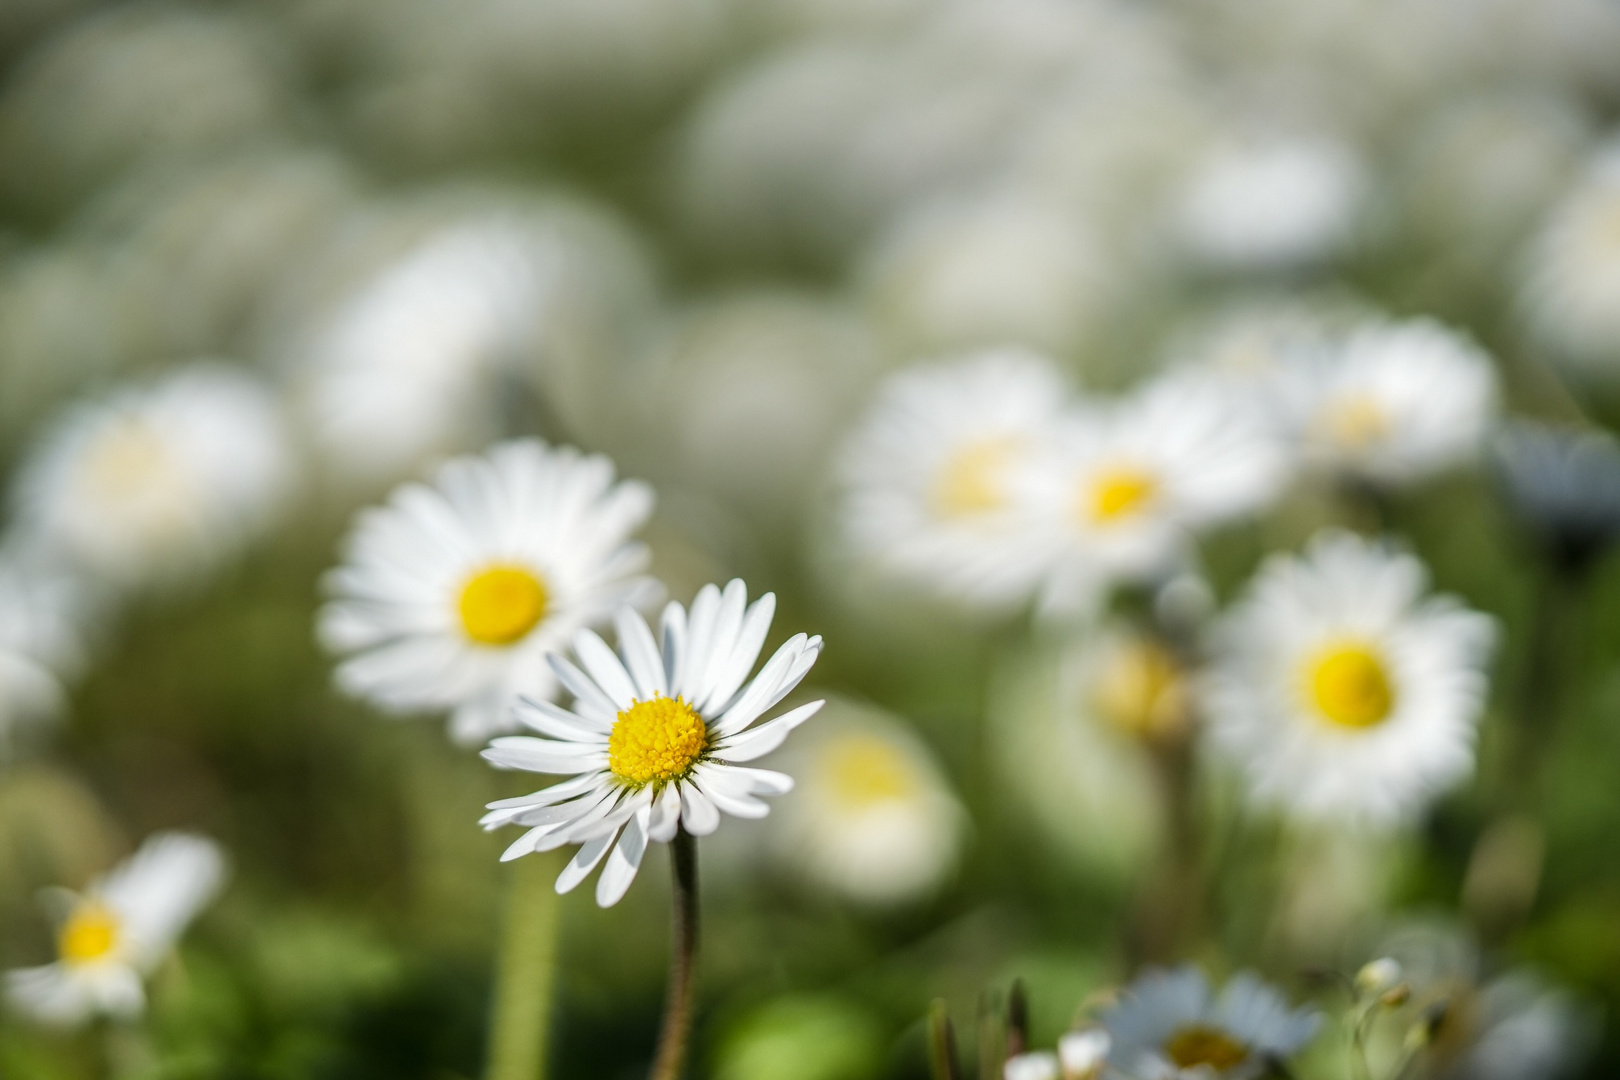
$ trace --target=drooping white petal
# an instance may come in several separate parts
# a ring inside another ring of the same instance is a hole
[[[682,823],[687,832],[695,836],[704,836],[713,833],[720,823],[720,813],[712,801],[693,783],[684,783],[680,788],[682,803]]]
[[[681,798],[678,784],[671,783],[665,786],[659,796],[654,800],[648,826],[648,834],[650,839],[657,842],[667,842],[673,838],[678,829],[681,811]]]
[[[621,899],[636,875],[647,845],[647,828],[649,809],[643,808],[626,823],[622,837],[610,856],[598,881],[595,900],[600,907],[611,907]]]
[[[555,884],[555,891],[560,894],[566,894],[576,887],[591,873],[615,840],[617,834],[608,834],[592,840],[583,845],[559,876]]]

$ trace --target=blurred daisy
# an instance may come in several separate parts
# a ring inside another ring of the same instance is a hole
[[[1620,142],[1611,142],[1594,158],[1584,179],[1554,208],[1531,248],[1521,300],[1524,312],[1534,332],[1564,359],[1574,362],[1594,374],[1612,378],[1620,366]]]
[[[891,377],[842,457],[844,529],[856,552],[883,570],[972,606],[991,609],[1011,607],[1028,599],[1046,566],[1043,546],[1020,511],[1020,490],[1029,464],[1048,437],[1064,403],[1065,387],[1055,368],[1039,356],[1019,350],[997,350],[950,362],[919,367]]]
[[[113,584],[132,586],[190,576],[216,563],[264,530],[284,503],[293,475],[291,452],[277,403],[263,386],[248,376],[214,364],[196,364],[149,385],[127,389],[107,399],[74,406],[51,428],[22,464],[14,492],[21,528],[32,543]]]
[[[1341,531],[1328,531],[1314,538],[1302,556],[1279,555],[1267,560],[1245,598],[1217,632],[1219,655],[1207,685],[1208,731],[1216,747],[1245,771],[1254,801],[1280,804],[1303,816],[1340,822],[1391,823],[1410,818],[1472,771],[1474,737],[1487,690],[1485,665],[1493,638],[1492,621],[1448,597],[1425,596],[1427,573],[1417,558]]]
[[[927,895],[954,869],[967,817],[925,745],[902,725],[874,711],[844,707],[819,721],[812,735],[799,741],[783,765],[799,778],[799,794],[782,813],[782,840],[773,843],[811,879],[857,902],[876,904],[900,903]]]
[[[1060,1039],[1057,1052],[1037,1051],[1020,1054],[1008,1059],[1003,1068],[1003,1080],[1099,1080],[1107,1063],[1110,1040],[1107,1030],[1098,1028],[1068,1032]]]
[[[1102,1021],[1111,1041],[1107,1059],[1114,1068],[1140,1080],[1236,1080],[1261,1075],[1270,1060],[1286,1058],[1303,1048],[1316,1034],[1321,1018],[1311,1009],[1292,1010],[1281,994],[1249,973],[1235,975],[1216,998],[1202,973],[1190,966],[1172,970],[1151,969],[1133,982],[1119,1003],[1103,1014]]]
[[[1575,573],[1587,568],[1620,538],[1620,445],[1613,436],[1595,429],[1559,428],[1516,419],[1505,426],[1493,442],[1494,456],[1505,497],[1549,557],[1560,568]]]
[[[1466,338],[1430,319],[1370,324],[1351,334],[1340,347],[1295,365],[1287,391],[1296,429],[1307,458],[1322,467],[1372,483],[1393,484],[1414,481],[1467,459],[1480,450],[1497,406],[1497,381],[1490,358]]]
[[[1059,1061],[1056,1054],[1046,1051],[1036,1051],[1017,1055],[1008,1059],[1003,1066],[1003,1080],[1062,1080]]]
[[[1082,405],[1068,417],[1033,470],[1026,492],[1030,517],[1057,554],[1042,602],[1057,611],[1094,608],[1107,586],[1120,581],[1142,581],[1165,575],[1186,560],[1194,532],[1257,510],[1280,490],[1287,467],[1280,443],[1219,382],[1188,371],[1162,377],[1119,402]]]
[[[5,977],[6,996],[14,1009],[45,1023],[74,1026],[101,1014],[126,1019],[139,1014],[144,1006],[143,980],[165,959],[193,917],[219,892],[225,877],[224,857],[215,843],[199,836],[166,832],[149,838],[135,855],[77,895],[62,889],[46,894],[53,903],[58,903],[57,961],[47,966],[9,971]]]
[[[1192,698],[1188,672],[1162,641],[1137,629],[1116,625],[1102,628],[1082,641],[1082,647],[1072,653],[1068,672],[1069,696],[1083,718],[1101,720],[1117,733],[1152,742],[1174,740],[1190,730]]]
[[[0,549],[0,758],[4,757],[13,733],[21,724],[49,717],[62,707],[64,696],[62,681],[78,673],[85,659],[81,632],[86,606],[83,588],[71,577],[20,551]]]
[[[1365,169],[1350,145],[1324,138],[1286,138],[1224,147],[1211,152],[1190,175],[1175,215],[1184,242],[1196,257],[1214,266],[1242,270],[1284,269],[1321,260],[1338,253],[1352,238],[1368,185]]]
[[[747,679],[763,645],[776,607],[773,593],[748,605],[744,583],[735,579],[724,588],[704,586],[689,611],[673,601],[664,609],[658,640],[638,612],[622,607],[616,617],[618,655],[589,629],[574,634],[573,651],[584,670],[557,653],[547,657],[561,682],[576,696],[571,709],[524,697],[515,710],[520,721],[546,737],[510,736],[496,739],[483,755],[496,766],[572,777],[531,795],[491,803],[481,823],[489,830],[515,823],[529,830],[503,853],[503,861],[569,844],[583,845],[556,882],[559,893],[573,889],[608,855],[595,897],[603,908],[617,903],[632,882],[649,841],[669,842],[681,827],[695,837],[713,833],[723,812],[743,818],[764,818],[769,807],[755,796],[785,794],[794,780],[783,773],[739,767],[776,749],[793,729],[813,715],[824,702],[814,701],[750,728],[798,685],[820,654],[821,638],[797,634],[781,646],[751,681]]]
[[[614,466],[607,458],[524,439],[497,445],[482,455],[454,459],[438,469],[432,486],[413,482],[396,489],[385,506],[363,511],[345,544],[344,562],[325,581],[332,599],[320,613],[319,636],[329,650],[347,657],[335,674],[342,689],[391,711],[452,710],[450,733],[461,744],[482,742],[497,731],[510,730],[507,711],[514,694],[550,699],[557,683],[544,661],[546,653],[563,648],[576,628],[603,623],[620,605],[648,602],[657,588],[641,574],[648,553],[630,537],[652,512],[653,491],[640,481],[614,481]]]

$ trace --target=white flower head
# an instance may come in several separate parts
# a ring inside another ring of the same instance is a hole
[[[1108,1060],[1115,1069],[1141,1080],[1241,1080],[1261,1074],[1269,1060],[1288,1057],[1306,1045],[1317,1032],[1321,1018],[1310,1009],[1292,1010],[1283,995],[1251,974],[1239,972],[1216,997],[1202,973],[1190,966],[1172,970],[1150,969],[1133,982],[1120,1001],[1100,1018],[1110,1038]]]
[[[1060,1038],[1057,1051],[1063,1080],[1095,1080],[1103,1074],[1112,1042],[1111,1037],[1105,1028],[1093,1027],[1068,1032]]]
[[[1063,1080],[1058,1056],[1048,1051],[1036,1051],[1020,1054],[1009,1058],[1003,1065],[1003,1080]]]
[[[875,905],[894,904],[923,897],[934,891],[955,867],[967,818],[927,747],[902,724],[872,710],[854,710],[835,702],[834,709],[787,752],[782,766],[798,778],[797,796],[782,810],[780,838],[774,844],[807,878],[856,902]]]
[[[1412,482],[1464,461],[1480,452],[1497,407],[1497,380],[1490,358],[1466,338],[1428,318],[1370,324],[1350,334],[1343,343],[1294,366],[1287,389],[1294,423],[1306,457],[1320,467],[1383,485]]]
[[[812,701],[756,726],[751,726],[792,692],[813,665],[823,645],[820,636],[794,635],[749,679],[775,613],[774,593],[748,604],[744,583],[735,579],[722,590],[710,584],[699,591],[689,611],[675,601],[665,606],[657,639],[640,614],[627,607],[617,612],[618,654],[590,629],[573,636],[573,651],[582,668],[558,653],[547,660],[575,699],[570,709],[527,697],[515,709],[518,719],[543,737],[511,736],[495,739],[483,756],[497,766],[572,777],[530,795],[491,803],[482,823],[488,830],[515,823],[529,830],[503,853],[503,861],[569,844],[583,845],[556,882],[559,893],[573,889],[608,855],[596,892],[598,905],[616,904],[632,882],[649,841],[669,842],[681,827],[694,836],[708,835],[718,827],[722,812],[744,818],[763,818],[770,808],[756,796],[784,794],[794,786],[791,776],[742,766],[776,749],[793,729],[812,716],[824,702]]]
[[[1334,139],[1313,137],[1264,140],[1221,147],[1210,153],[1190,177],[1177,208],[1177,220],[1185,245],[1200,259],[1216,267],[1244,270],[1285,269],[1335,256],[1352,240],[1367,189],[1366,169],[1351,146]]]
[[[1020,506],[1019,490],[1027,468],[1047,440],[1064,404],[1065,388],[1057,371],[1043,357],[1007,348],[907,370],[890,378],[842,457],[844,530],[855,552],[883,570],[968,605],[993,610],[1009,608],[1029,599],[1046,567],[1043,542],[1032,534]]]
[[[98,1014],[126,1018],[136,1015],[144,1008],[143,981],[167,956],[186,927],[224,885],[226,863],[218,845],[204,837],[179,833],[164,833],[150,837],[132,857],[78,894],[58,892],[48,895],[63,902],[57,934],[58,961],[45,966],[6,972],[6,997],[13,1008],[45,1023],[76,1026]]]
[[[1491,620],[1448,597],[1426,595],[1427,573],[1418,558],[1344,532],[1327,531],[1313,539],[1302,556],[1275,555],[1262,567],[1247,596],[1218,628],[1218,656],[1205,688],[1210,737],[1217,749],[1243,769],[1254,802],[1281,805],[1302,817],[1385,826],[1409,819],[1472,771],[1474,738],[1487,691],[1486,663],[1495,631]]]
[[[335,675],[343,690],[392,711],[451,710],[451,735],[461,744],[481,743],[498,731],[510,730],[508,707],[518,692],[549,699],[558,689],[544,656],[565,646],[576,628],[604,623],[619,606],[655,600],[656,584],[641,574],[649,555],[631,536],[652,512],[653,492],[641,481],[615,481],[615,468],[609,459],[528,439],[498,444],[483,454],[454,459],[439,468],[431,485],[412,481],[396,489],[384,506],[362,511],[345,545],[345,560],[325,581],[331,600],[320,613],[319,636],[329,649],[346,657]]]
[[[1554,208],[1531,249],[1520,304],[1533,331],[1560,356],[1583,371],[1611,380],[1620,372],[1620,141],[1611,142],[1596,155],[1583,180]]]
[[[1105,587],[1118,581],[1143,581],[1169,573],[1184,562],[1196,532],[1256,510],[1279,491],[1287,471],[1282,445],[1225,384],[1204,374],[1188,371],[1162,376],[1121,401],[1084,403],[1068,416],[1038,462],[1025,489],[1028,513],[1058,557],[1044,600],[1053,609],[1090,607]]]
[[[124,587],[171,581],[216,564],[266,527],[283,504],[293,477],[291,450],[277,402],[257,380],[220,365],[201,362],[151,384],[128,388],[102,401],[83,403],[68,410],[23,463],[14,493],[21,525],[33,542],[111,584]]]
[[[14,730],[23,723],[49,718],[63,706],[63,681],[78,674],[86,658],[82,632],[88,601],[81,583],[37,555],[11,548],[0,548],[0,759],[4,759]]]

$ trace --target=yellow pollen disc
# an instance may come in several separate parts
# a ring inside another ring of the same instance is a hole
[[[548,598],[545,586],[534,572],[517,565],[493,565],[484,569],[469,579],[463,587],[458,601],[458,610],[465,633],[475,642],[488,645],[509,645],[526,636],[545,615]]]
[[[1089,478],[1081,498],[1082,516],[1090,522],[1101,524],[1115,523],[1142,510],[1157,493],[1160,485],[1154,476],[1138,467],[1123,465],[1102,469]]]
[[[1322,426],[1331,440],[1350,449],[1364,449],[1385,438],[1390,431],[1390,419],[1386,411],[1378,401],[1366,395],[1355,395],[1329,404],[1322,417]]]
[[[70,964],[87,964],[105,959],[118,948],[121,932],[117,918],[103,906],[94,902],[84,902],[75,909],[61,928],[58,935],[58,953],[62,960]]]
[[[114,498],[136,494],[161,484],[172,477],[173,459],[161,436],[147,424],[131,418],[119,421],[96,441],[85,459],[83,476],[86,484],[100,497]]]
[[[709,734],[706,723],[682,698],[670,699],[660,695],[645,701],[635,701],[630,709],[619,712],[609,738],[609,768],[617,777],[634,785],[680,779],[698,762],[708,748]]]
[[[1395,693],[1383,660],[1371,647],[1357,643],[1332,645],[1318,653],[1308,664],[1308,682],[1310,697],[1320,714],[1333,724],[1351,728],[1365,728],[1378,725],[1388,718],[1394,706]]]
[[[933,490],[933,503],[940,516],[948,518],[972,517],[1000,510],[1007,504],[1004,476],[1020,449],[1019,441],[1012,438],[999,438],[970,443],[949,456],[939,473]]]
[[[914,768],[904,752],[886,740],[870,735],[861,734],[842,737],[826,747],[820,756],[819,773],[840,806],[863,811],[878,804],[904,799],[915,792],[917,785]]]
[[[1179,1069],[1190,1069],[1202,1066],[1221,1072],[1236,1067],[1248,1058],[1248,1048],[1225,1032],[1212,1026],[1194,1024],[1179,1029],[1165,1043],[1164,1052]]]
[[[1100,676],[1094,689],[1094,704],[1103,717],[1120,729],[1134,735],[1150,738],[1172,734],[1185,726],[1188,705],[1187,690],[1178,665],[1166,649],[1150,641],[1131,641],[1120,648]]]

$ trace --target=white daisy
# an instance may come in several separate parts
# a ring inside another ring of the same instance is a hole
[[[0,758],[4,758],[14,730],[21,724],[51,716],[62,707],[64,697],[63,680],[77,674],[85,659],[81,630],[86,609],[84,591],[76,580],[51,567],[39,558],[13,549],[0,551]]]
[[[1045,567],[1044,544],[1029,530],[1017,496],[1026,468],[1048,437],[1062,407],[1066,388],[1051,364],[1035,354],[1009,348],[909,370],[891,377],[842,457],[844,529],[857,553],[885,571],[975,607],[1005,609],[1028,599]]]
[[[1520,303],[1533,331],[1561,357],[1589,372],[1612,379],[1620,365],[1620,142],[1611,140],[1594,158],[1583,178],[1552,211],[1531,249]]]
[[[766,637],[776,604],[772,593],[748,605],[744,583],[735,579],[723,589],[705,585],[688,610],[673,601],[664,609],[658,640],[636,611],[622,607],[616,616],[618,655],[589,629],[575,633],[572,647],[583,669],[556,653],[547,660],[575,699],[571,710],[527,697],[516,706],[517,719],[546,737],[512,736],[496,739],[483,755],[496,766],[572,777],[531,795],[491,803],[482,823],[488,830],[515,823],[530,830],[504,852],[503,861],[569,844],[583,845],[556,882],[559,893],[576,887],[613,849],[595,892],[599,906],[616,904],[632,882],[649,841],[669,842],[681,827],[696,837],[714,832],[723,812],[748,819],[766,816],[769,807],[754,796],[783,794],[792,789],[792,778],[778,772],[738,767],[777,749],[789,732],[817,712],[823,701],[801,705],[757,727],[749,727],[797,687],[820,653],[822,638],[797,634],[782,645],[750,682],[748,678]]]
[[[1304,1047],[1315,1035],[1321,1019],[1312,1009],[1291,1010],[1284,996],[1248,972],[1233,976],[1216,998],[1201,971],[1189,966],[1173,970],[1151,969],[1133,981],[1120,1002],[1101,1016],[1110,1039],[1109,1062],[1116,1069],[1138,1080],[1236,1080],[1261,1074],[1269,1060],[1286,1058]]]
[[[1063,1080],[1098,1080],[1104,1070],[1112,1043],[1111,1037],[1106,1029],[1098,1027],[1070,1031],[1061,1037],[1058,1044],[1058,1055]]]
[[[204,363],[185,368],[150,385],[126,389],[103,401],[80,403],[59,420],[22,465],[14,493],[21,526],[33,542],[101,578],[125,586],[176,579],[215,564],[265,528],[283,504],[293,477],[291,452],[276,400],[255,379],[222,366]]]
[[[1136,393],[1119,401],[1082,404],[1068,417],[1033,470],[1025,492],[1028,514],[1057,555],[1043,601],[1056,610],[1092,607],[1107,585],[1120,581],[1141,581],[1164,575],[1185,561],[1196,531],[1255,511],[1278,492],[1285,477],[1286,461],[1281,444],[1227,386],[1206,375],[1184,371],[1156,379]]]
[[[1034,1051],[1010,1057],[1003,1065],[1003,1080],[1062,1080],[1060,1064],[1056,1054],[1046,1051]]]
[[[149,838],[135,855],[79,894],[59,890],[46,895],[62,902],[57,933],[58,960],[50,965],[6,972],[5,987],[11,1007],[45,1023],[77,1025],[98,1014],[128,1019],[144,1009],[143,979],[165,959],[188,924],[223,886],[225,861],[216,843],[198,836],[166,832]]]
[[[342,689],[393,711],[452,710],[451,735],[463,745],[481,742],[500,730],[510,730],[506,707],[519,691],[541,699],[553,697],[557,685],[543,659],[547,653],[563,648],[576,628],[603,623],[620,605],[646,603],[657,587],[641,574],[648,552],[630,536],[649,516],[654,501],[650,487],[637,481],[614,482],[614,465],[605,457],[521,439],[497,445],[482,455],[454,459],[438,469],[432,486],[413,482],[396,489],[385,506],[363,511],[345,544],[344,564],[331,572],[325,585],[333,600],[320,612],[319,635],[329,649],[347,657],[336,672]]]
[[[782,764],[799,779],[798,796],[783,810],[776,847],[810,879],[860,903],[891,904],[919,898],[935,890],[955,866],[967,818],[927,747],[903,725],[877,711],[836,705],[833,713],[820,720],[811,736],[797,742]]]
[[[1449,597],[1425,596],[1428,575],[1418,558],[1344,532],[1328,531],[1313,539],[1302,556],[1274,555],[1262,568],[1248,594],[1217,631],[1218,657],[1205,687],[1210,736],[1215,746],[1244,770],[1254,801],[1281,804],[1304,817],[1381,824],[1411,818],[1437,795],[1467,777],[1473,766],[1473,744],[1487,689],[1485,665],[1493,638],[1493,622]]]
[[[1480,451],[1496,410],[1498,384],[1490,358],[1466,338],[1428,318],[1370,324],[1351,334],[1341,345],[1295,365],[1285,389],[1295,429],[1306,457],[1320,467],[1374,483],[1393,484],[1414,481],[1470,458]]]

